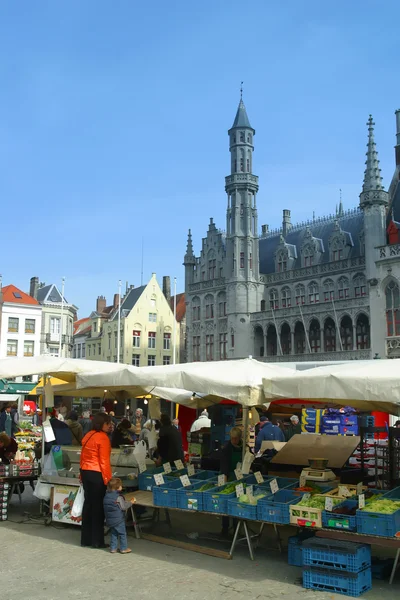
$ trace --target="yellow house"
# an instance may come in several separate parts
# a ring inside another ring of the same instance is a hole
[[[175,361],[179,363],[180,333],[179,323],[174,324],[174,314],[156,279],[154,273],[148,284],[137,288],[130,286],[121,300],[120,337],[120,362],[136,366],[147,366],[172,364],[174,357],[174,339],[176,340]],[[97,311],[91,315],[91,331],[86,341],[86,359],[117,362],[118,356],[118,303],[114,300],[114,304],[107,317]]]

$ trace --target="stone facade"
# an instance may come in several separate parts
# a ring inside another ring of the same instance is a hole
[[[265,224],[258,233],[257,210],[258,178],[252,172],[255,130],[251,126],[241,98],[233,126],[228,132],[231,157],[231,174],[224,180],[227,199],[226,232],[218,229],[211,218],[206,237],[202,241],[200,255],[195,257],[190,229],[184,260],[188,361],[231,359],[249,356],[268,361],[347,360],[400,355],[400,316],[399,293],[400,271],[400,224],[396,219],[396,212],[400,221],[400,112],[396,113],[397,125],[396,170],[388,193],[383,189],[374,137],[374,124],[370,116],[368,123],[367,160],[359,207],[345,212],[341,201],[334,214],[292,226],[289,209],[283,210],[282,228],[270,232]]]

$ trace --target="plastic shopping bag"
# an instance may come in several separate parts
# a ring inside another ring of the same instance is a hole
[[[41,480],[38,480],[34,491],[33,494],[36,497],[40,500],[46,501],[50,500],[51,488],[52,487],[50,484],[42,482]]]
[[[75,517],[79,517],[82,515],[84,500],[84,491],[82,486],[80,486],[75,498],[71,511],[71,516],[77,518]]]

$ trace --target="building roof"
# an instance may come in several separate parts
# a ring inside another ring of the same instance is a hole
[[[46,285],[38,289],[37,296],[38,301],[42,304],[47,302],[56,303],[62,303],[62,296],[55,284],[49,284],[51,285]],[[68,304],[68,303],[64,295],[64,303]]]
[[[2,288],[3,298],[3,303],[11,303],[29,305],[39,305],[39,302],[34,298],[13,285],[7,285]]]
[[[231,129],[238,128],[248,128],[253,129],[250,124],[246,109],[242,99],[241,99],[239,104],[234,122]]]
[[[181,293],[176,295],[176,319],[178,323],[182,322],[186,314],[186,307],[185,294]],[[170,306],[172,311],[174,311],[174,297],[170,297]]]
[[[286,243],[297,247],[297,257],[293,266],[294,269],[301,267],[301,253],[300,251],[306,228],[309,227],[313,237],[321,240],[324,250],[321,256],[321,263],[326,263],[330,262],[329,247],[329,240],[335,228],[336,217],[332,217],[325,220],[323,219],[306,223],[301,226],[295,226],[290,230],[285,239]],[[352,240],[353,244],[350,250],[349,258],[352,258],[361,256],[360,235],[363,230],[364,218],[364,212],[357,210],[345,212],[343,217],[337,218],[341,229]],[[260,273],[267,274],[275,272],[275,253],[280,243],[281,231],[276,231],[259,240]]]
[[[130,312],[136,304],[140,297],[148,285],[144,285],[136,288],[131,288],[122,300],[121,307],[121,317],[125,317],[129,315]],[[115,320],[118,316],[118,310],[116,310],[114,315],[111,318],[111,320]]]
[[[73,325],[73,334],[75,335],[83,333],[83,331],[82,330],[87,328],[87,327],[91,328],[90,321],[90,317],[86,317],[75,321]]]

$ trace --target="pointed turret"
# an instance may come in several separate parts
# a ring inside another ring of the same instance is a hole
[[[374,124],[371,114],[367,123],[368,129],[368,136],[366,168],[364,174],[364,178],[362,190],[360,197],[360,203],[361,207],[372,204],[387,204],[388,200],[388,195],[384,188],[382,181],[381,172],[374,136]]]
[[[342,191],[340,188],[340,198],[339,207],[337,210],[337,215],[338,217],[342,217],[344,214],[343,204],[342,199]]]
[[[191,229],[189,229],[188,234],[187,246],[186,253],[184,259],[184,265],[190,265],[195,264],[195,258],[193,250],[192,238]]]
[[[246,109],[243,101],[241,97],[239,104],[234,122],[231,129],[240,128],[244,128],[253,129],[250,124],[250,123],[246,110]]]

